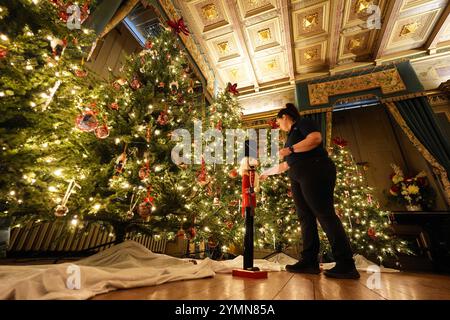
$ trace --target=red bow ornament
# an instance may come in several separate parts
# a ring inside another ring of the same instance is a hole
[[[190,35],[188,34],[190,33],[185,24],[183,18],[180,18],[177,22],[176,20],[170,21],[172,20],[167,21],[168,25],[172,28],[172,30],[178,34],[181,32],[182,33],[186,35]]]
[[[238,95],[239,93],[239,91],[237,89],[237,83],[233,84],[229,83],[228,82],[227,91],[234,95]]]

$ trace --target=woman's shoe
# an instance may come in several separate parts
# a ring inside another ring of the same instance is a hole
[[[337,264],[336,266],[329,270],[324,271],[325,276],[332,278],[343,279],[359,279],[360,275],[355,266],[349,266],[339,265]]]
[[[286,265],[286,271],[295,273],[312,274],[319,274],[321,271],[319,265],[319,263],[309,263],[304,261],[300,261],[295,264],[291,265]]]

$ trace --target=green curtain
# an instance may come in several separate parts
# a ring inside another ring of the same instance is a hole
[[[449,137],[444,134],[442,129],[437,121],[426,97],[420,97],[416,98],[394,102],[403,119],[417,138],[427,149],[433,156],[445,169],[450,178],[450,144]]]

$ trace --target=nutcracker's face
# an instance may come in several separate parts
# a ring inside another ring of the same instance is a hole
[[[287,115],[283,115],[281,118],[277,118],[276,121],[277,125],[279,126],[280,130],[287,132],[291,129],[290,128],[291,123],[290,119]]]

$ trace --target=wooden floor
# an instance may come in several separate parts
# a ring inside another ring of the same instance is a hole
[[[218,274],[212,278],[174,282],[151,287],[147,287],[116,291],[96,296],[93,300],[126,300],[130,299],[139,300],[271,300],[378,300],[450,300],[450,276],[444,275],[404,273],[381,273],[381,289],[368,289],[367,281],[371,274],[361,273],[361,280],[339,280],[327,278],[323,275],[311,275],[295,274],[284,272],[271,272],[268,279],[260,280],[239,278],[233,277],[229,274]]]

